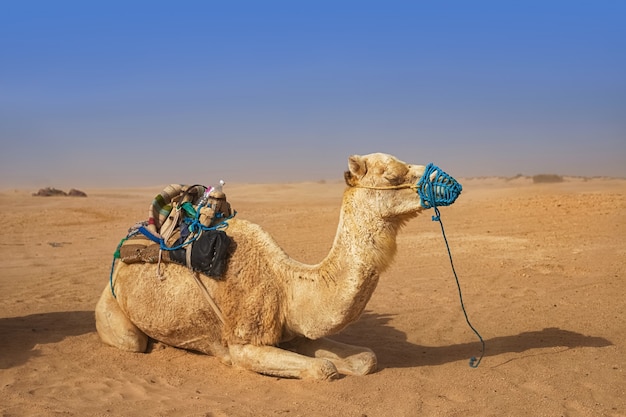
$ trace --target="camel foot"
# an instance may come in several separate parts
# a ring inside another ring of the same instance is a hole
[[[350,375],[365,375],[374,372],[377,368],[377,358],[373,351],[367,348],[358,346],[351,345],[324,338],[313,340],[305,338],[297,338],[285,344],[286,348],[303,355],[326,359],[332,362],[341,374]]]
[[[272,376],[291,378],[325,380],[335,379],[338,375],[337,369],[333,363],[327,359],[307,357],[294,352],[271,346],[256,346],[247,344],[245,345],[229,345],[231,359],[234,365],[259,373]]]
[[[346,374],[360,376],[369,374],[376,371],[377,367],[377,356],[372,352],[363,352],[351,356],[343,360],[346,366],[339,365],[339,371]]]
[[[102,341],[107,344],[118,348],[125,351],[136,352],[145,352],[148,344],[148,337],[140,330],[126,317],[114,298],[108,285],[106,286],[96,306],[95,314],[97,331]]]

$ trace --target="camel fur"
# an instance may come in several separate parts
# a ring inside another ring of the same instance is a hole
[[[175,264],[161,264],[162,279],[157,278],[154,264],[126,264],[118,262],[113,275],[114,299],[110,286],[106,286],[96,307],[96,326],[101,339],[106,343],[126,351],[145,352],[149,338],[174,346],[216,356],[223,362],[268,375],[298,378],[331,379],[339,374],[364,375],[376,370],[376,356],[370,349],[336,342],[325,337],[340,331],[359,318],[377,285],[380,275],[390,265],[396,252],[396,235],[402,225],[423,210],[418,195],[410,188],[392,188],[400,185],[415,184],[424,172],[424,166],[407,164],[387,154],[376,153],[363,156],[352,155],[344,178],[348,186],[344,193],[337,233],[329,253],[318,265],[307,265],[291,259],[267,232],[257,225],[238,218],[229,219],[227,232],[233,241],[232,253],[223,280],[217,281],[203,275],[198,276],[223,314],[223,324],[204,298],[188,268]]]

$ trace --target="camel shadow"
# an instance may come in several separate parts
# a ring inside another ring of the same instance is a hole
[[[471,356],[480,357],[481,347],[480,341],[443,346],[422,346],[407,341],[406,334],[389,325],[392,315],[380,314],[365,312],[361,319],[346,329],[341,334],[331,337],[342,342],[371,348],[377,355],[379,369],[390,368],[401,368],[438,365],[462,360],[467,362]],[[560,347],[567,349],[579,347],[604,347],[614,345],[611,341],[601,337],[589,336],[572,331],[553,327],[534,331],[525,332],[515,335],[500,336],[485,340],[485,357],[496,356],[505,353],[521,353],[534,349]]]
[[[18,317],[0,318],[0,369],[6,369],[23,364],[33,357],[37,356],[41,353],[36,349],[36,345],[59,342],[68,337],[90,333],[95,331],[95,317],[93,311],[67,311],[65,312],[55,312],[36,314]]]
[[[480,341],[443,346],[423,346],[408,342],[406,334],[389,325],[393,315],[365,312],[360,319],[332,339],[346,343],[369,347],[377,354],[379,369],[440,365],[461,360],[466,361],[473,356],[479,356],[481,349]],[[68,337],[96,332],[94,311],[68,311],[36,314],[20,317],[0,318],[0,369],[6,369],[23,364],[40,353],[35,347],[40,344],[57,343]],[[505,353],[520,353],[534,349],[560,347],[567,349],[579,347],[602,347],[611,346],[613,342],[601,337],[589,336],[572,331],[556,328],[546,328],[542,330],[525,332],[515,335],[500,336],[485,340],[486,346],[485,357],[495,356]]]

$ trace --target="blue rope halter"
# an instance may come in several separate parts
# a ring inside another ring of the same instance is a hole
[[[477,336],[481,342],[482,346],[480,358],[472,357],[469,362],[469,366],[473,368],[477,368],[484,356],[485,350],[485,342],[479,333],[473,326],[470,321],[464,305],[460,284],[453,262],[449,245],[445,233],[444,227],[440,217],[438,206],[448,206],[455,202],[462,190],[462,186],[452,177],[430,162],[426,168],[416,187],[421,200],[420,203],[425,209],[433,208],[436,214],[432,217],[432,221],[438,221],[441,227],[442,233],[449,257],[451,266],[455,279],[458,291],[461,307],[468,325]],[[434,172],[434,179],[430,179]]]

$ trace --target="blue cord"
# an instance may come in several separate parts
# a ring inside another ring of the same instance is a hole
[[[200,235],[199,230],[205,231],[226,229],[228,225],[227,221],[231,219],[237,214],[234,210],[233,214],[214,226],[209,227],[201,224],[198,219],[195,219],[190,222],[185,221],[188,225],[190,233],[195,235],[187,241],[175,246],[167,246],[163,239],[152,234],[146,227],[142,226],[136,230],[154,242],[159,244],[161,249],[167,251],[174,251],[180,249],[189,245],[199,238]]]
[[[461,185],[453,178],[431,163],[427,167],[422,177],[418,183],[418,192],[422,201],[421,203],[424,208],[433,208],[436,216],[432,216],[432,221],[438,221],[440,225],[444,241],[446,246],[457,287],[461,306],[467,324],[479,339],[482,345],[481,354],[480,358],[471,357],[469,361],[469,366],[473,368],[477,368],[484,357],[485,349],[485,342],[477,330],[473,326],[470,321],[463,302],[462,293],[458,277],[453,262],[451,252],[437,206],[442,205],[446,206],[451,204],[456,200],[462,189]],[[430,175],[437,170],[434,180],[430,181]]]
[[[113,278],[113,274],[115,265],[117,258],[115,257],[113,257],[113,261],[112,261],[110,274],[109,281],[111,291],[114,298],[116,298],[116,294],[114,290]]]
[[[116,298],[116,294],[114,290],[113,275],[116,262],[120,257],[120,249],[123,244],[127,239],[129,237],[133,235],[129,233],[129,235],[121,240],[118,245],[115,252],[114,253],[112,262],[109,280],[110,287],[113,297]]]
[[[438,221],[441,227],[442,234],[445,242],[449,257],[451,266],[455,279],[458,291],[461,307],[467,323],[480,340],[482,345],[481,356],[477,361],[476,357],[471,357],[469,362],[469,366],[473,368],[477,368],[482,360],[484,356],[485,348],[485,343],[483,339],[477,330],[473,326],[470,321],[463,302],[462,293],[459,281],[453,262],[451,253],[447,239],[445,233],[443,224],[440,218],[440,213],[437,207],[434,207],[435,213],[436,215],[432,217],[432,221]]]

